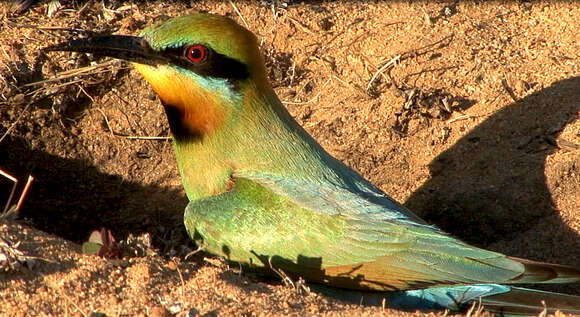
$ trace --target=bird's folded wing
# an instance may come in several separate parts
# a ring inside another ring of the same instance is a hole
[[[372,289],[403,289],[416,288],[432,285],[445,285],[471,283],[504,283],[516,278],[524,272],[524,265],[501,254],[473,247],[445,234],[436,228],[414,221],[404,213],[405,209],[389,198],[382,201],[375,196],[368,198],[338,187],[331,187],[326,184],[292,180],[280,177],[253,173],[235,175],[233,189],[221,195],[212,197],[202,207],[193,205],[188,207],[204,214],[203,218],[207,219],[206,226],[217,232],[230,250],[248,250],[266,258],[278,257],[291,265],[285,269],[295,270],[320,268],[327,277],[342,277],[339,281],[330,282],[340,286],[353,287],[353,283]],[[233,217],[227,221],[211,220],[211,217]],[[228,228],[214,228],[220,224],[227,224]]]

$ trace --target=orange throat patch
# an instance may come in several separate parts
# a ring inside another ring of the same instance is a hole
[[[224,106],[220,103],[220,96],[197,83],[194,79],[190,78],[183,74],[164,66],[155,67],[139,64],[135,64],[137,69],[151,85],[159,97],[165,109],[172,133],[176,139],[201,138],[211,134],[217,130],[225,121],[226,113]]]

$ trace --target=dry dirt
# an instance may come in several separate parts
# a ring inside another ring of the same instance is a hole
[[[168,125],[156,96],[139,75],[125,63],[83,54],[57,53],[43,55],[39,49],[72,36],[61,28],[89,30],[100,33],[136,34],[147,25],[174,16],[203,11],[228,15],[259,35],[273,85],[293,116],[331,153],[430,222],[471,243],[515,256],[580,266],[580,14],[580,3],[575,1],[541,2],[532,1],[462,2],[444,1],[324,2],[302,3],[273,1],[249,2],[184,2],[61,1],[62,7],[50,10],[48,1],[40,1],[21,14],[10,14],[3,1],[0,38],[0,169],[19,178],[18,193],[29,174],[36,177],[16,220],[0,220],[0,237],[27,255],[36,257],[31,267],[9,268],[0,273],[0,315],[134,316],[164,316],[315,315],[365,316],[414,314],[340,301],[285,285],[280,280],[253,276],[200,252],[186,260],[183,256],[196,248],[186,237],[181,218],[186,203],[169,140],[134,140],[127,136],[168,137]],[[121,260],[109,260],[82,253],[80,246],[94,229],[109,228],[117,239],[130,242]],[[0,206],[7,200],[12,183],[3,177],[0,181]],[[580,295],[578,285],[552,288]]]

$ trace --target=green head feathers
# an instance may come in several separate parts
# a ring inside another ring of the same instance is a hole
[[[258,47],[258,42],[254,34],[227,17],[199,13],[170,19],[160,24],[148,27],[141,32],[140,36],[142,36],[153,49],[157,51],[162,51],[169,48],[180,48],[195,44],[201,44],[208,47],[220,54],[245,64],[251,74],[256,68],[261,70],[263,62]]]

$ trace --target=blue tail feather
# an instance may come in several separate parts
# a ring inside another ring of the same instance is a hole
[[[475,302],[480,301],[486,310],[498,313],[505,316],[532,315],[536,316],[545,309],[549,313],[558,310],[570,314],[580,314],[580,297],[571,295],[496,284],[483,284],[437,287],[423,289],[392,292],[369,292],[340,289],[318,284],[310,284],[311,289],[333,298],[351,303],[375,306],[384,306],[396,309],[412,311],[420,310],[429,311],[448,309],[452,311],[462,311],[467,309]]]
[[[484,297],[510,292],[511,287],[497,284],[476,284],[472,285],[447,287],[438,287],[416,290],[402,291],[391,294],[387,297],[389,307],[400,309],[419,309],[423,310],[442,309],[448,309],[456,311],[461,310],[467,305]]]
[[[499,313],[503,315],[536,315],[544,310],[550,313],[559,310],[565,313],[580,314],[580,297],[571,295],[516,287],[494,284],[475,284],[475,285],[441,287],[436,287],[418,290],[401,291],[389,295],[387,299],[389,307],[408,310],[413,309],[427,310],[440,309],[449,309],[455,311],[463,310],[474,302],[480,300],[486,310]]]
[[[415,290],[396,292],[387,297],[389,307],[401,309],[422,309],[426,310],[439,309],[462,310],[467,305],[483,297],[506,293],[510,291],[511,287],[497,284],[477,284],[472,285],[445,287],[437,287]]]

